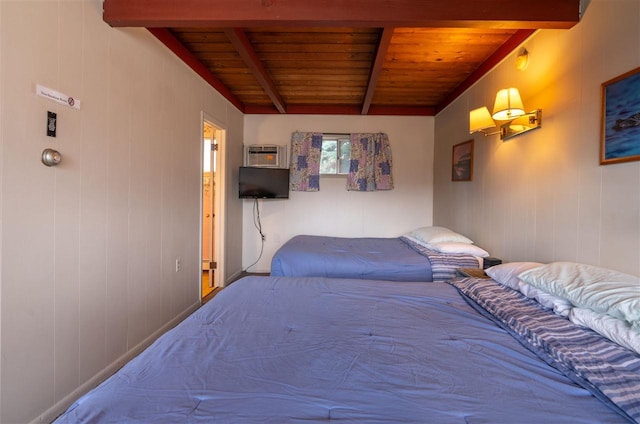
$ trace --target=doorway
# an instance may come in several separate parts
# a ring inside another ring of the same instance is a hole
[[[221,276],[223,276],[221,264],[222,260],[222,231],[224,227],[221,223],[223,216],[222,199],[224,199],[222,176],[222,169],[223,161],[220,153],[224,142],[225,131],[216,125],[203,114],[202,125],[202,173],[201,222],[202,226],[201,249],[202,266],[201,289],[201,299],[203,299],[224,285]]]

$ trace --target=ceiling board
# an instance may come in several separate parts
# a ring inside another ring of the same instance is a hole
[[[442,109],[523,42],[538,28],[569,28],[579,21],[579,0],[539,0],[534,7],[522,7],[521,3],[508,0],[352,0],[348,2],[333,0],[104,0],[104,20],[112,26],[143,26],[147,28],[217,90],[244,113],[433,114]]]

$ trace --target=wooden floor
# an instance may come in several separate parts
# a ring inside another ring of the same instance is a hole
[[[208,271],[203,271],[202,276],[201,282],[202,286],[202,304],[206,303],[214,297],[222,288],[220,287],[209,287],[209,275]]]
[[[206,303],[210,300],[224,288],[221,287],[215,287],[213,288],[209,287],[208,272],[203,271],[202,282],[202,304]],[[270,273],[251,273],[243,271],[238,277],[229,284],[231,284],[236,281],[246,276],[268,276]]]
[[[216,287],[208,294],[202,298],[202,304],[204,304],[211,300],[214,296],[218,294],[222,289],[221,287]]]
[[[207,296],[214,291],[214,287],[209,287],[209,275],[208,271],[203,271],[201,281],[202,285],[202,289],[201,293],[203,298]]]

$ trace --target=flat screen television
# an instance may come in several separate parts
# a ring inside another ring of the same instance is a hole
[[[270,199],[287,199],[289,196],[289,169],[277,168],[255,167],[239,167],[239,197],[242,199],[253,199],[257,198]]]

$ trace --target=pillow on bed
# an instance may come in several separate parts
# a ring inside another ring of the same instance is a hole
[[[591,329],[612,341],[622,346],[632,350],[640,355],[640,332],[634,330],[626,321],[615,318],[607,314],[601,314],[593,311],[587,308],[572,308],[568,317],[574,323]]]
[[[508,263],[501,264],[485,269],[486,274],[497,282],[515,290],[519,290],[518,284],[520,281],[518,277],[519,274],[530,269],[544,265],[542,263],[534,262],[510,262]]]
[[[556,314],[567,317],[573,307],[572,303],[565,299],[546,292],[520,280],[518,284],[520,292],[527,297],[535,300],[542,305],[553,310]]]
[[[416,229],[405,235],[409,237],[428,244],[446,242],[454,242],[471,244],[473,243],[470,239],[447,228],[434,226],[429,226]]]
[[[430,243],[426,245],[427,248],[443,253],[461,254],[465,254],[474,256],[479,257],[488,257],[489,253],[483,249],[475,245],[466,243],[458,242],[442,242],[440,243]]]
[[[640,278],[608,269],[588,265],[569,262],[555,262],[523,272],[518,276],[521,280],[534,286],[544,291],[569,300],[573,305],[584,308],[588,308],[599,313],[605,313],[628,322],[637,330],[640,330]]]
[[[485,269],[485,273],[497,282],[518,291],[527,297],[534,299],[547,308],[552,309],[555,313],[563,316],[567,316],[572,306],[572,304],[566,300],[545,292],[530,285],[520,280],[517,276],[522,272],[542,266],[542,263],[532,262],[512,262],[498,265]]]

